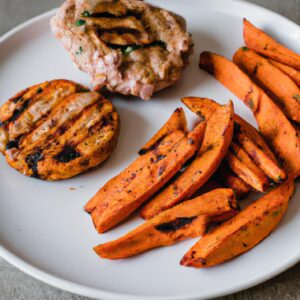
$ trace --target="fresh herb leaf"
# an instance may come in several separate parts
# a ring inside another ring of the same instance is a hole
[[[141,46],[137,45],[131,45],[133,46],[129,46],[123,49],[122,51],[123,55],[128,56],[131,52],[141,48]]]
[[[82,14],[83,17],[90,17],[91,15],[89,11],[84,11]]]
[[[249,49],[249,48],[245,46],[243,47],[242,48],[243,51],[248,51]]]
[[[76,55],[78,55],[82,53],[83,52],[83,48],[80,46],[78,50],[77,52],[76,50]]]
[[[300,101],[300,94],[295,94],[293,97],[295,100]]]
[[[82,26],[86,24],[86,21],[82,19],[80,19],[76,21],[75,24],[75,25],[79,27],[80,26]]]

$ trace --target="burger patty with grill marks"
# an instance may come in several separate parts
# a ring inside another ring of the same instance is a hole
[[[54,80],[27,88],[10,99],[0,107],[0,151],[4,154],[9,165],[25,175],[48,180],[58,180],[72,177],[98,165],[109,157],[113,151],[117,143],[119,132],[119,116],[111,102],[103,97],[97,92],[91,92],[84,87],[71,81],[63,80]]]
[[[153,93],[177,82],[180,78],[191,54],[193,46],[191,37],[186,31],[185,19],[168,11],[150,5],[140,0],[66,0],[55,16],[51,21],[51,26],[54,33],[71,55],[74,62],[80,69],[90,74],[95,89],[107,88],[108,90],[126,95],[134,95],[149,100]]]

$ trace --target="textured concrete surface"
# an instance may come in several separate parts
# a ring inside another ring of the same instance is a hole
[[[0,258],[0,300],[54,300],[58,299],[65,300],[87,300],[87,298],[74,295],[52,287],[46,284],[40,282],[23,273]],[[256,287],[225,297],[220,298],[217,300],[252,300],[256,299],[285,300],[300,299],[300,263],[294,267],[280,275]],[[17,25],[41,13],[58,6],[63,1],[59,0],[0,0],[0,35]],[[300,24],[300,0],[252,0],[248,2],[255,3],[268,8],[279,13]]]

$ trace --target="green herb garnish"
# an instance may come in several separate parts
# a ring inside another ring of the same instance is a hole
[[[75,25],[79,27],[80,26],[82,26],[86,24],[86,21],[82,19],[80,19],[76,21],[75,24]]]
[[[295,100],[300,101],[300,94],[295,94],[293,97]]]
[[[76,55],[78,55],[82,53],[83,52],[83,48],[80,46],[78,50],[77,52],[76,50]]]
[[[123,55],[127,56],[132,52],[136,50],[141,48],[141,46],[137,45],[132,45],[130,46],[129,46],[123,49],[122,51]]]
[[[248,51],[249,49],[249,48],[245,46],[243,47],[242,48],[243,51]]]
[[[86,11],[85,10],[82,14],[83,17],[90,17],[91,16],[90,12]]]

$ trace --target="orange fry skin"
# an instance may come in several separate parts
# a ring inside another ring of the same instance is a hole
[[[198,268],[208,268],[220,264],[248,251],[259,243],[269,235],[276,228],[286,212],[291,197],[294,191],[294,181],[290,180],[283,183],[275,189],[266,194],[259,199],[255,201],[246,208],[231,219],[225,222],[211,231],[198,241],[184,256],[181,261],[181,265]]]
[[[183,109],[181,108],[177,108],[173,113],[169,119],[167,121],[150,140],[140,149],[139,154],[142,155],[151,150],[154,149],[157,144],[161,140],[167,135],[177,130],[180,130],[186,133],[188,132],[187,126],[187,122],[185,114]]]
[[[200,68],[205,70],[211,74],[239,98],[251,109],[258,124],[260,132],[264,138],[281,160],[288,174],[292,178],[297,178],[300,174],[300,140],[297,132],[293,126],[280,109],[263,90],[258,87],[241,69],[232,62],[222,56],[206,51],[201,54],[200,59]]]
[[[154,248],[172,245],[177,242],[191,237],[195,237],[205,234],[206,227],[209,222],[210,217],[222,215],[234,212],[236,213],[238,209],[238,205],[233,192],[231,189],[216,189],[193,199],[187,201],[161,213],[155,217],[147,221],[127,234],[117,240],[100,245],[94,248],[95,252],[102,258],[115,259],[130,257]]]
[[[245,43],[247,47],[267,57],[300,70],[300,55],[282,45],[275,40],[264,32],[253,25],[248,20],[244,19],[243,23],[244,25],[243,34]]]
[[[232,138],[233,130],[233,107],[231,102],[226,106],[222,106],[216,110],[208,120],[206,129],[202,145],[196,157],[192,162],[176,180],[170,184],[144,207],[141,212],[141,216],[146,219],[151,218],[163,211],[189,198],[209,180],[220,164],[226,153]]]
[[[133,212],[170,180],[196,152],[202,140],[206,125],[203,121],[191,132],[187,135],[181,131],[176,131],[165,137],[157,147],[151,151],[141,156],[125,170],[125,174],[131,174],[130,180],[125,180],[123,171],[112,182],[108,182],[95,196],[91,201],[98,203],[91,213],[92,219],[96,229],[100,234],[115,226],[127,217]],[[172,144],[170,148],[163,150],[168,144]]]
[[[225,163],[222,163],[220,167],[217,172],[216,176],[218,180],[219,181],[226,187],[231,188],[235,193],[237,198],[240,200],[247,197],[250,193],[252,188],[241,179],[237,176],[233,174]]]
[[[234,116],[234,135],[233,139],[244,149],[254,162],[272,181],[277,183],[285,180],[286,176],[284,169],[280,167],[274,155],[261,136],[255,128],[236,114]],[[213,111],[221,105],[210,99],[195,97],[186,97],[181,100],[191,111],[208,120]],[[231,183],[235,182],[246,191],[245,186],[236,179],[231,176],[232,180]]]
[[[258,191],[263,192],[268,188],[269,184],[268,178],[264,174],[261,169],[258,168],[245,151],[245,150],[233,142],[231,145],[229,150],[225,158],[229,167],[232,171],[234,173],[254,189]]]
[[[279,69],[287,75],[300,87],[300,71],[292,67],[276,61],[271,59],[269,59],[269,62],[273,65]]]
[[[270,93],[273,99],[278,105],[289,119],[300,124],[300,90],[296,83],[285,74],[273,65],[265,58],[251,50],[243,47],[237,50],[233,57],[233,61],[242,69],[247,71],[246,72],[268,92]]]

